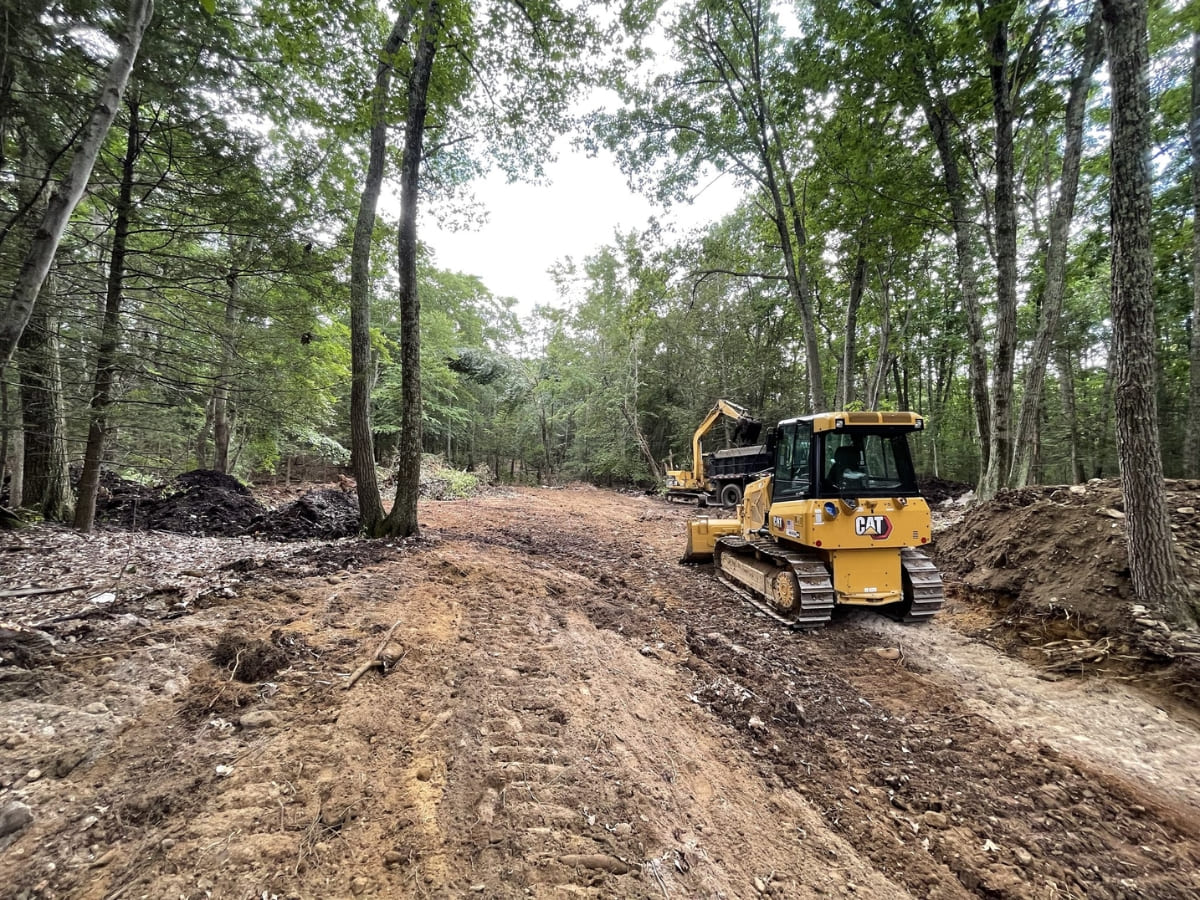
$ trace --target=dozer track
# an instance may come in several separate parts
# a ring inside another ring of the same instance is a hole
[[[901,552],[901,562],[903,570],[911,588],[911,597],[906,597],[903,606],[903,613],[897,618],[904,623],[918,623],[928,621],[944,604],[944,591],[941,575],[933,563],[923,551],[912,548],[904,548]]]
[[[720,579],[758,609],[775,620],[796,629],[813,629],[823,627],[830,619],[836,601],[830,575],[822,559],[814,553],[784,548],[770,541],[747,540],[739,536],[724,536],[717,541],[714,562],[718,571],[726,574]],[[722,565],[726,553],[742,563],[731,567],[747,570],[766,586],[766,590],[754,587],[744,579]]]

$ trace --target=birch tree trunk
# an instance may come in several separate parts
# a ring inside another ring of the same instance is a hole
[[[399,279],[402,378],[401,403],[402,420],[396,474],[397,486],[394,504],[388,515],[373,532],[378,536],[405,537],[420,534],[417,514],[422,442],[422,401],[420,371],[420,306],[416,275],[417,232],[416,225],[424,133],[428,109],[428,91],[442,24],[441,0],[427,0],[424,18],[409,77],[405,140],[401,182],[401,210],[397,248]]]
[[[1081,67],[1071,83],[1066,110],[1063,157],[1059,182],[1059,191],[1049,224],[1049,243],[1045,262],[1046,280],[1040,319],[1026,375],[1020,415],[1014,444],[1013,461],[1009,484],[1015,488],[1025,487],[1029,480],[1037,421],[1047,366],[1056,335],[1064,297],[1068,239],[1075,204],[1082,157],[1084,114],[1092,77],[1102,58],[1103,38],[1098,1],[1086,27]],[[1076,448],[1072,447],[1073,460]]]
[[[7,365],[32,314],[35,302],[48,274],[64,230],[86,187],[99,151],[115,117],[146,28],[153,13],[153,0],[130,0],[126,29],[117,42],[117,50],[83,132],[66,176],[52,197],[20,270],[7,303],[0,315],[0,370]]]
[[[415,9],[414,3],[406,3],[397,18],[380,56],[372,92],[368,169],[362,192],[354,232],[351,261],[350,303],[351,357],[352,376],[350,406],[351,462],[363,531],[370,533],[383,521],[384,514],[375,466],[375,452],[371,419],[370,395],[374,385],[370,332],[370,260],[377,209],[384,174],[387,148],[387,109],[395,56],[408,34]]]
[[[1117,445],[1125,503],[1125,522],[1131,580],[1137,600],[1179,622],[1195,621],[1185,586],[1181,578],[1168,519],[1157,414],[1154,309],[1152,285],[1151,200],[1149,165],[1151,125],[1148,79],[1147,0],[1102,0],[1112,99],[1111,175],[1112,289],[1113,352],[1110,367],[1113,380]]]

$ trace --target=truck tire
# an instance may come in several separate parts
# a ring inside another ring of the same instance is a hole
[[[735,506],[741,501],[743,494],[741,487],[735,483],[728,483],[721,489],[720,496],[721,502],[723,506],[731,507]]]

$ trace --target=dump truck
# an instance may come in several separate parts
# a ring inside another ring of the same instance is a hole
[[[735,518],[716,519],[704,515],[690,522],[683,562],[713,562],[720,579],[773,619],[798,629],[824,626],[837,606],[875,607],[905,622],[927,621],[944,605],[941,575],[921,548],[932,538],[929,506],[920,494],[907,436],[923,431],[927,422],[918,412],[838,411],[780,421],[771,442],[771,472],[748,486]]]
[[[712,502],[731,507],[740,502],[745,487],[772,463],[766,444],[754,444],[761,432],[761,422],[749,414],[746,409],[730,401],[722,399],[717,401],[692,436],[692,468],[666,471],[665,482],[668,499],[697,501],[702,505]],[[737,444],[749,444],[708,453],[703,451],[703,439],[723,415],[734,422],[733,440]]]

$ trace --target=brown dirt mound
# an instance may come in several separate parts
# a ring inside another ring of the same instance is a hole
[[[1161,613],[1136,605],[1130,580],[1121,482],[1094,480],[1084,485],[1033,487],[1000,493],[994,500],[969,509],[958,526],[937,536],[933,553],[952,588],[988,595],[1004,617],[999,623],[1008,635],[992,634],[1022,656],[1022,648],[1038,648],[1065,672],[1089,671],[1094,664],[1112,665],[1118,659],[1133,671],[1160,670],[1170,692],[1192,703],[1200,700],[1196,687],[1200,638],[1195,632],[1174,629],[1160,618]],[[1167,498],[1177,557],[1188,584],[1200,582],[1200,481],[1169,480]]]
[[[1125,618],[1131,598],[1121,485],[1118,481],[1093,481],[1085,485],[1034,487],[1000,493],[994,500],[970,509],[957,529],[937,537],[936,551],[940,567],[972,588],[1020,597],[1023,603],[1045,610],[1068,609],[1114,627]],[[1179,560],[1192,582],[1200,578],[1200,482],[1169,481],[1168,500]]]

